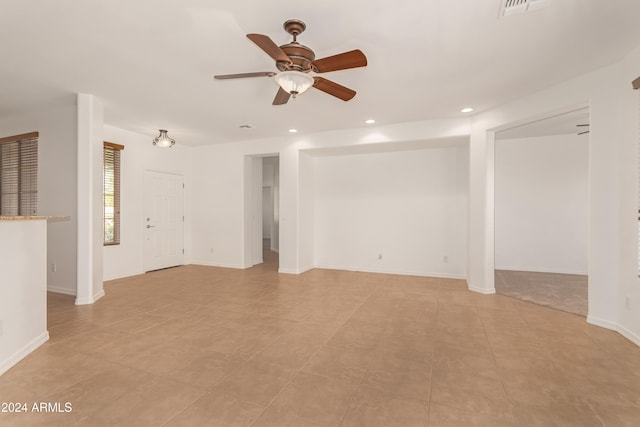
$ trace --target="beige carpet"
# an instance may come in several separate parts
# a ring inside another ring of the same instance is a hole
[[[519,271],[495,270],[495,285],[497,293],[503,295],[583,316],[587,316],[588,306],[588,279],[587,275],[581,275]]]

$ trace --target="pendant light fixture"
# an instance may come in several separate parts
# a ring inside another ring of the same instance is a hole
[[[171,147],[175,144],[175,140],[167,135],[167,130],[160,129],[159,132],[160,132],[159,136],[155,137],[153,140],[153,145],[163,148],[169,148]]]

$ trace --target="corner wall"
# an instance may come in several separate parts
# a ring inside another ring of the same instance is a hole
[[[631,90],[630,82],[640,76],[640,46],[634,52],[627,56],[621,65],[618,79],[620,83],[620,103],[619,116],[621,125],[620,134],[622,142],[617,160],[620,180],[620,210],[618,219],[620,223],[619,260],[619,287],[620,297],[617,302],[619,312],[618,329],[623,335],[640,345],[640,280],[638,276],[638,215],[640,187],[639,183],[640,167],[639,161],[640,157],[639,149],[640,141],[640,90]]]
[[[47,329],[46,260],[46,232],[47,224],[45,220],[29,220],[27,221],[0,221],[0,231],[3,241],[15,242],[14,245],[0,245],[0,376],[50,338]]]
[[[56,106],[34,111],[27,115],[17,117],[0,119],[0,127],[3,136],[15,135],[35,131],[40,133],[38,148],[38,214],[47,216],[70,216],[70,221],[51,223],[47,229],[47,286],[50,291],[76,296],[77,280],[77,218],[76,214],[77,180],[76,170],[77,110],[75,96],[68,99]],[[56,272],[51,270],[54,263]]]
[[[77,94],[77,162],[76,166],[77,176],[77,247],[78,251],[77,274],[77,288],[76,305],[92,304],[104,295],[103,284],[103,203],[102,199],[103,183],[103,107],[102,102],[91,94]]]
[[[183,175],[185,184],[184,200],[185,206],[185,264],[190,263],[191,249],[191,227],[192,217],[190,208],[192,191],[191,169],[191,149],[184,147],[179,140],[173,148],[164,149],[153,146],[151,142],[155,134],[145,135],[125,130],[109,125],[104,125],[104,140],[126,146],[121,156],[121,245],[107,246],[103,248],[103,276],[105,281],[143,273],[143,253],[144,237],[143,230],[144,170],[152,170]]]
[[[640,345],[640,301],[635,298],[639,293],[634,258],[637,254],[637,226],[631,218],[637,215],[637,179],[630,185],[627,181],[637,175],[637,142],[638,116],[637,93],[632,92],[630,82],[640,74],[640,48],[622,62],[592,72],[473,117],[471,141],[471,179],[469,259],[471,286],[486,291],[493,289],[492,279],[494,266],[493,253],[493,205],[493,163],[488,159],[492,156],[494,131],[546,117],[553,113],[560,113],[589,106],[591,117],[589,153],[589,311],[587,322],[622,332]],[[631,303],[626,307],[626,296],[631,296]]]
[[[316,185],[317,181],[315,177],[316,163],[317,159],[313,158],[307,153],[300,151],[299,156],[299,191],[298,195],[299,213],[298,235],[300,244],[298,249],[299,257],[299,271],[302,272],[309,270],[315,267],[322,267],[317,264],[316,239],[317,233],[315,232],[317,219],[315,206],[316,200]]]

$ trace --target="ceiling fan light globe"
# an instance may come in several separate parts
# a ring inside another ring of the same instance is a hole
[[[298,71],[284,71],[277,74],[274,78],[276,82],[281,88],[294,97],[303,93],[314,85],[314,78],[308,74]]]

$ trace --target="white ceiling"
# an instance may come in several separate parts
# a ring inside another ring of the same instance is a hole
[[[382,124],[461,116],[460,108],[471,105],[479,112],[621,59],[640,41],[640,0],[554,0],[547,9],[499,19],[500,0],[349,0],[298,1],[290,0],[251,1],[225,0],[2,0],[0,23],[0,119],[61,102],[74,102],[74,93],[90,93],[103,100],[106,123],[152,136],[162,127],[181,144],[198,145],[286,135],[287,129],[297,127],[301,134],[365,126],[363,120],[372,117]],[[268,34],[278,45],[291,41],[281,24],[292,17],[307,22],[307,30],[298,39],[322,57],[358,48],[368,56],[368,67],[322,75],[359,92],[354,99],[346,103],[314,89],[283,106],[270,105],[278,87],[269,77],[218,81],[212,75],[258,71],[275,71],[274,61],[245,37],[247,33]],[[242,124],[252,124],[254,129],[239,129]]]

